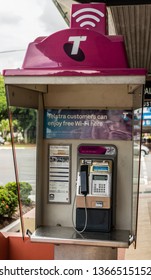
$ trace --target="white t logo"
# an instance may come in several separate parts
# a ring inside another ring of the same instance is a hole
[[[126,119],[128,114],[128,112],[123,112],[123,118]]]
[[[73,44],[72,51],[71,50],[71,55],[75,55],[79,53],[78,52],[81,40],[82,41],[86,41],[87,37],[88,36],[70,36],[68,41],[71,42],[72,40]]]

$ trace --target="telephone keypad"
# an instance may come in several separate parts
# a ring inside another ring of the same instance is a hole
[[[94,183],[93,186],[93,193],[104,194],[106,193],[106,184],[100,184]]]

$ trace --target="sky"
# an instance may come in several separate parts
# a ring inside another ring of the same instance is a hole
[[[67,25],[54,4],[52,0],[0,0],[0,74],[5,69],[12,69],[21,68],[27,47],[30,42],[34,41],[37,37],[42,36],[48,36],[57,31],[68,28]]]

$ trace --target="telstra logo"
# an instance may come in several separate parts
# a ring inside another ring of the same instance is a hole
[[[86,58],[85,57],[84,53],[80,47],[81,42],[86,41],[87,37],[88,36],[70,36],[68,40],[68,42],[72,42],[70,43],[65,43],[64,46],[64,50],[69,57],[77,61],[82,61]]]

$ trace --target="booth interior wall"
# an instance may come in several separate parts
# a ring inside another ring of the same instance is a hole
[[[47,108],[51,108],[55,107],[60,108],[64,108],[68,107],[75,108],[105,108],[103,107],[111,108],[132,108],[132,95],[128,93],[128,85],[97,85],[89,84],[87,85],[48,85],[48,93],[44,95],[44,103],[47,104]]]
[[[44,140],[43,155],[43,185],[41,186],[44,200],[42,214],[41,212],[42,218],[39,225],[50,225],[55,226],[59,224],[63,226],[72,226],[72,209],[74,206],[74,200],[76,192],[77,161],[77,148],[79,144],[84,143],[90,143],[90,141],[86,140],[69,140],[52,140]],[[117,171],[117,176],[116,195],[117,193],[116,202],[116,225],[117,229],[131,230],[131,214],[132,208],[130,197],[131,197],[132,187],[131,177],[132,175],[132,164],[131,160],[132,152],[132,141],[102,141],[92,140],[90,144],[112,144],[116,146],[118,150]],[[72,156],[71,165],[71,204],[52,203],[48,203],[48,181],[49,175],[48,166],[48,147],[50,143],[53,144],[71,144],[72,151],[71,152]],[[126,206],[129,205],[129,207]]]

